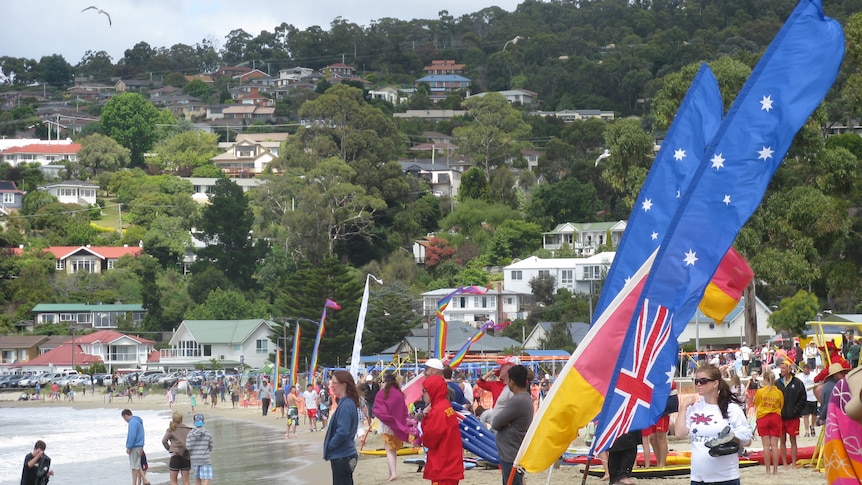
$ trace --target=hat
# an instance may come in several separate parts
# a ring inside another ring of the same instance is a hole
[[[505,365],[520,365],[520,359],[516,356],[508,356],[497,359],[497,364],[502,366]]]
[[[845,411],[848,417],[858,422],[862,423],[862,394],[862,367],[858,367],[849,373],[845,378],[850,391],[850,396],[845,406]]]
[[[367,374],[365,379],[368,383],[369,382],[373,381],[373,376],[369,373],[370,374]]]
[[[435,358],[431,358],[426,361],[425,364],[426,367],[442,371],[444,368],[444,366],[441,360]]]
[[[826,377],[827,379],[833,375],[841,372],[845,372],[850,370],[849,364],[846,362],[833,362],[828,369],[828,373]]]
[[[204,426],[204,416],[201,414],[196,414],[194,417],[194,424],[196,427],[200,427]]]

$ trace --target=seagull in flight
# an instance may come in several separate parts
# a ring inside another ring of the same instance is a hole
[[[598,156],[595,162],[595,166],[597,167],[600,161],[611,156],[609,149],[604,149],[603,153]]]
[[[95,6],[90,6],[80,11],[83,12],[92,9],[97,10],[97,13],[106,15],[109,21],[109,26],[112,26],[112,22],[109,13]]]

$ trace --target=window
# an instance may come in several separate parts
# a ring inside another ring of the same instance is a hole
[[[245,147],[236,147],[236,156],[239,158],[246,157],[250,157],[254,156],[254,147],[247,147],[243,146]]]
[[[76,189],[68,188],[59,188],[58,191],[58,196],[61,197],[77,197],[77,191]]]
[[[202,345],[203,351],[203,356],[206,357],[211,357],[212,355],[212,345],[206,344]]]
[[[107,269],[113,269],[115,264],[117,260],[113,259],[109,259],[107,262]]]
[[[504,300],[504,304],[507,305],[512,305],[516,302],[515,301],[514,297],[505,297]]]
[[[61,313],[60,316],[60,321],[63,322],[69,322],[74,321],[74,319],[73,314],[69,313]]]
[[[523,279],[523,275],[521,270],[513,270],[511,273],[511,279],[514,280],[521,280]]]
[[[92,314],[90,313],[78,313],[76,317],[77,323],[80,324],[88,324],[88,325],[92,323]]]
[[[600,266],[583,266],[583,280],[595,280],[600,279],[601,275],[601,270]]]
[[[92,259],[73,259],[71,262],[72,273],[84,272],[87,273],[96,273],[97,262]]]
[[[566,285],[571,285],[573,282],[573,270],[561,270],[561,284]]]
[[[266,339],[259,339],[257,340],[256,341],[256,353],[259,354],[267,354],[268,352],[268,342],[270,342]]]
[[[13,204],[15,201],[15,194],[13,193],[3,193],[2,202],[5,204]]]
[[[550,270],[538,270],[538,276],[541,277],[549,277],[550,275]]]
[[[65,266],[64,263],[65,262],[61,259],[57,259],[55,263],[55,269],[58,270],[63,270]]]
[[[91,189],[81,189],[80,192],[80,197],[85,198],[95,198],[95,190]]]
[[[57,314],[47,313],[42,313],[44,314],[39,314],[38,319],[39,323],[56,323],[58,320],[58,316]]]

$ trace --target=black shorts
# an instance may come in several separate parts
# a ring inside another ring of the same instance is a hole
[[[180,455],[174,455],[170,457],[169,466],[170,471],[191,470],[191,463],[189,459],[187,459]]]
[[[808,415],[813,415],[817,414],[817,410],[818,404],[816,401],[806,401],[806,403],[803,409],[802,416]]]

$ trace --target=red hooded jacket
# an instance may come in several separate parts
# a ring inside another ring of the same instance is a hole
[[[423,478],[433,481],[440,480],[460,480],[464,479],[463,451],[459,427],[459,420],[448,399],[448,387],[445,380],[440,376],[432,376],[424,378],[423,387],[428,392],[431,405],[429,413],[422,421],[422,443],[427,449],[426,464],[424,469]]]

